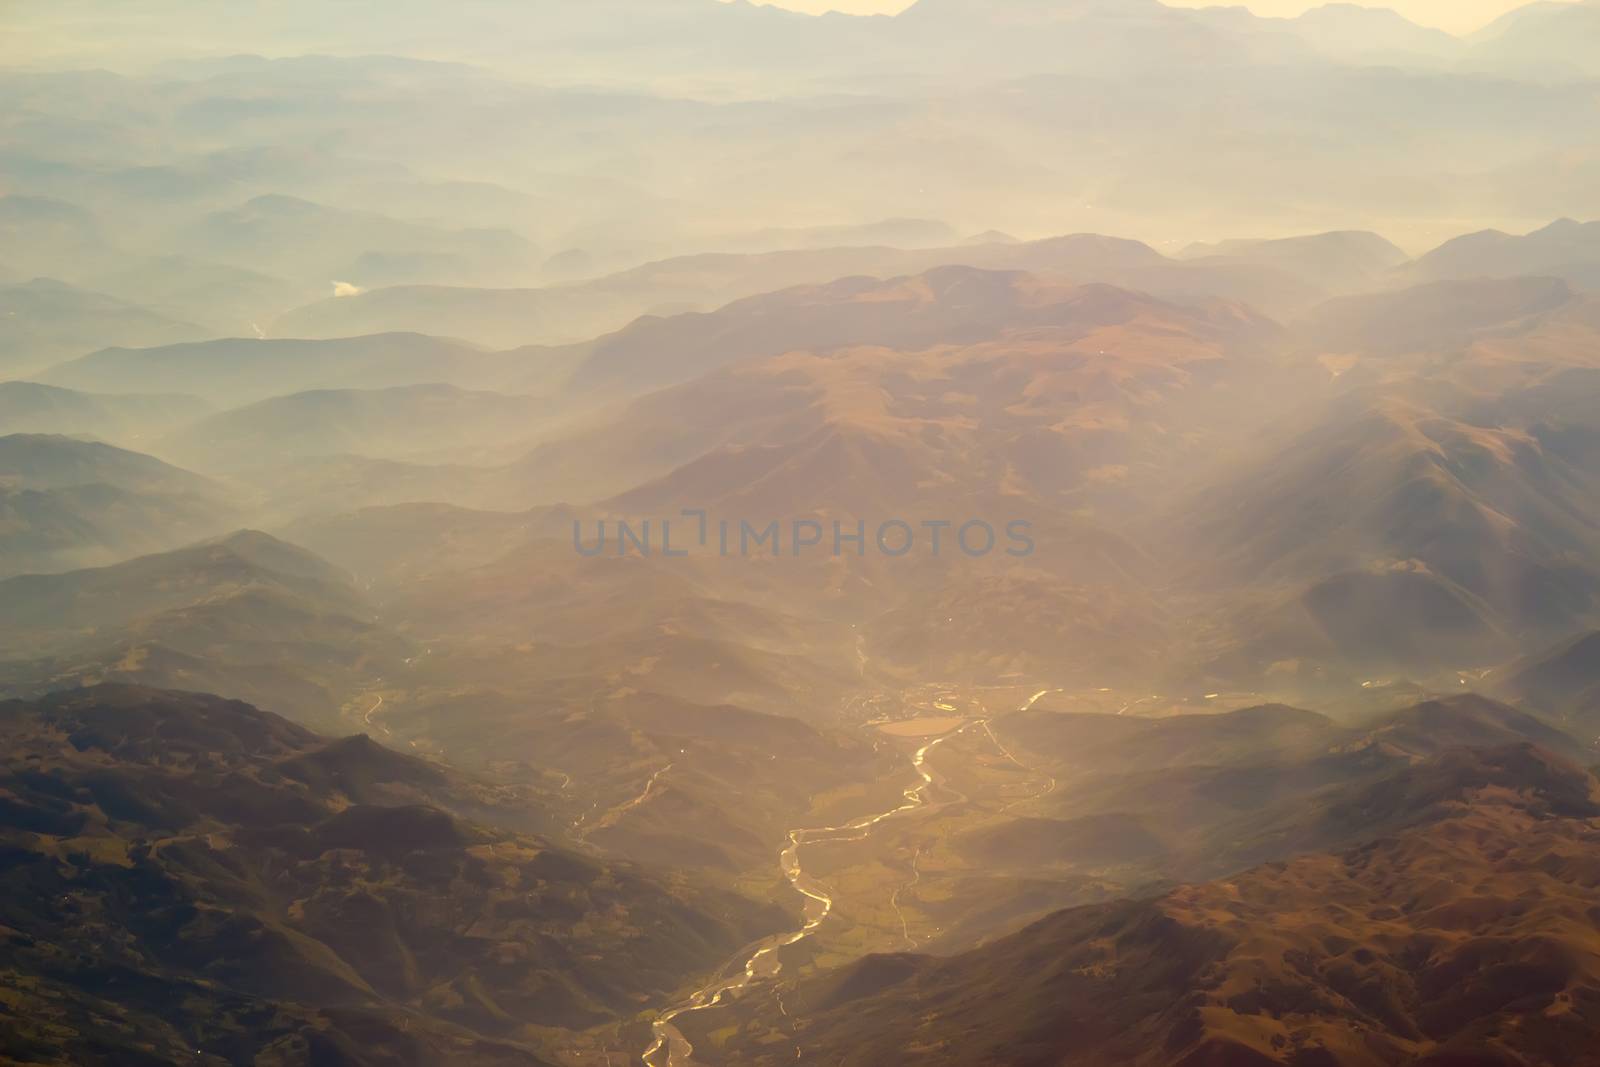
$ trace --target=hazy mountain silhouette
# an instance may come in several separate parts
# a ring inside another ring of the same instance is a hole
[[[1492,230],[1459,237],[1422,256],[1410,270],[1415,276],[1432,279],[1494,277],[1537,275],[1563,278],[1582,288],[1592,290],[1600,285],[1600,222],[1582,223],[1567,218],[1525,235],[1514,235]]]
[[[0,382],[0,423],[13,433],[68,435],[92,435],[125,442],[143,439],[199,418],[211,409],[195,397],[176,394],[108,394],[88,393],[22,381]]]
[[[0,286],[0,362],[0,372],[9,377],[26,376],[50,364],[113,343],[157,345],[199,339],[205,332],[199,327],[99,293],[82,290],[60,282],[44,279]]]
[[[0,438],[0,510],[6,521],[0,524],[0,542],[5,548],[0,574],[62,570],[109,562],[177,545],[225,528],[239,516],[239,502],[219,484],[151,457],[99,443],[52,435],[13,434]]]

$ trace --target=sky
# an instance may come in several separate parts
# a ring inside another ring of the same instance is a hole
[[[1374,3],[1367,6],[1388,6],[1420,24],[1437,27],[1458,33],[1476,30],[1508,11],[1523,5],[1528,0],[1390,0],[1385,3]],[[781,0],[781,6],[816,13],[828,10],[838,10],[857,14],[894,13],[909,6],[909,0]],[[1259,14],[1274,16],[1295,15],[1322,4],[1323,0],[1254,0],[1244,5]],[[1173,6],[1203,7],[1216,5],[1219,0],[1165,0]]]

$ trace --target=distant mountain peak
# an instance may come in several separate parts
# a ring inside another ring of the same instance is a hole
[[[1572,236],[1597,224],[1586,223],[1570,217],[1562,217],[1541,228],[1531,232],[1528,236]]]
[[[1432,33],[1449,36],[1445,31],[1421,26],[1394,9],[1383,6],[1345,2],[1331,2],[1309,9],[1300,16],[1298,20],[1314,22],[1332,18],[1372,20],[1381,20],[1397,24],[1402,24]]]
[[[997,22],[1063,21],[1089,14],[1127,14],[1135,10],[1152,11],[1164,10],[1166,6],[1154,0],[918,0],[915,4],[901,13],[900,18],[956,18]]]

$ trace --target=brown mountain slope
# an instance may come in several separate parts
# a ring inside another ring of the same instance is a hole
[[[1594,778],[1530,745],[1471,752],[1455,749],[1411,770],[1405,800],[1437,809],[1426,826],[1343,853],[1310,855],[1209,884],[1183,887],[1157,899],[1065,911],[994,944],[954,958],[874,957],[785,991],[783,1013],[768,994],[695,1019],[698,1057],[708,1063],[776,1064],[796,1061],[849,1065],[904,1061],[966,1067],[1173,1067],[1386,1067],[1399,1064],[1575,1067],[1600,1062],[1600,941],[1593,920],[1600,903],[1600,810]]]
[[[1152,846],[1142,854],[1107,863],[1088,851],[1064,852],[1053,864],[1112,876],[1124,884],[1208,878],[1303,851],[1325,851],[1414,825],[1423,815],[1419,807],[1373,801],[1396,776],[1452,747],[1485,748],[1530,743],[1578,762],[1593,758],[1581,743],[1531,716],[1473,694],[1387,712],[1354,725],[1341,725],[1315,714],[1278,706],[1156,719],[1031,711],[1002,718],[996,727],[1056,781],[1055,789],[1032,808],[1033,824],[1013,827],[1003,821],[969,839],[969,846],[1014,867],[1035,862],[1026,842],[1047,840],[1051,832],[1099,823],[1136,831]]]
[[[1592,724],[1600,711],[1600,632],[1589,632],[1565,641],[1556,647],[1524,658],[1497,673],[1494,683],[1500,691],[1547,713],[1562,716],[1578,724]]]
[[[1207,880],[1294,855],[1345,848],[1426,822],[1432,813],[1416,791],[1412,768],[1448,749],[1532,743],[1582,764],[1594,759],[1593,750],[1530,715],[1471,695],[1428,702],[1348,726],[1283,705],[1157,718],[1033,709],[996,718],[992,727],[1018,759],[1054,785],[1029,803],[971,823],[946,843],[924,849],[917,892],[900,901],[928,917],[922,928],[939,932],[921,943],[934,952],[961,951],[1044,910],[1005,911],[1003,889],[1008,880],[1044,878],[1099,887],[1099,893],[1061,902],[1084,903],[1121,895],[1146,895],[1178,883]]]
[[[1197,580],[1214,586],[1253,587],[1282,597],[1282,606],[1236,624],[1246,643],[1245,654],[1265,663],[1312,656],[1372,669],[1483,666],[1516,652],[1512,635],[1539,634],[1548,639],[1569,632],[1600,611],[1600,575],[1590,562],[1600,544],[1600,515],[1593,506],[1586,438],[1564,445],[1552,438],[1561,431],[1548,405],[1522,416],[1500,400],[1473,414],[1454,414],[1416,399],[1357,390],[1320,413],[1309,429],[1295,430],[1264,454],[1190,499],[1178,553],[1192,560]]]
[[[691,885],[667,890],[626,867],[604,864],[531,837],[466,822],[457,812],[523,824],[541,819],[536,802],[468,781],[360,738],[333,742],[250,707],[208,696],[103,686],[37,701],[0,703],[0,866],[10,890],[0,902],[0,1059],[66,1064],[305,1062],[336,1064],[541,1064],[554,1033],[622,1018],[765,929],[772,917],[736,898]]]
[[[1600,331],[1595,302],[1569,296],[1544,311],[1528,307],[1506,319],[1498,305],[1526,281],[1449,284],[1486,290],[1477,300],[1457,294],[1461,314],[1413,304],[1420,290],[1374,297],[1375,306],[1394,302],[1407,316],[1443,314],[1464,327],[1477,315],[1500,322],[1489,328],[1453,332],[1415,323],[1393,333],[1382,323],[1343,322],[1358,334],[1350,355],[1334,358],[1318,348],[1332,377],[1330,395],[1289,414],[1279,426],[1234,455],[1220,455],[1167,515],[1158,537],[1219,600],[1222,642],[1202,653],[1219,672],[1253,674],[1269,664],[1366,680],[1393,671],[1423,675],[1486,668],[1600,622],[1600,577],[1592,563],[1600,549],[1600,481]],[[1383,347],[1414,327],[1414,342]]]
[[[1307,376],[1269,358],[1279,328],[1241,306],[1212,302],[1186,307],[1105,285],[1075,286],[1028,274],[946,268],[883,283],[861,278],[754,298],[709,315],[639,323],[636,338],[619,335],[592,354],[579,379],[629,388],[677,382],[548,442],[506,471],[509,479],[550,499],[595,500],[609,486],[633,491],[616,503],[623,510],[691,498],[697,507],[736,499],[741,507],[782,503],[784,515],[815,507],[822,485],[841,484],[833,511],[869,495],[899,503],[912,491],[963,492],[979,484],[1000,492],[1062,492],[1121,478],[1192,442],[1186,436],[1223,409],[1231,421],[1261,417],[1249,399],[1269,388],[1292,391]]]
[[[18,696],[107,681],[222,693],[313,722],[332,722],[342,702],[372,676],[397,667],[407,654],[407,643],[376,622],[372,608],[347,575],[309,552],[255,531],[241,531],[225,537],[111,566],[52,575],[23,575],[0,583],[0,695]]]
[[[579,387],[621,386],[635,392],[639,387],[683,381],[724,362],[793,350],[824,350],[845,345],[878,345],[899,349],[918,349],[941,343],[970,343],[1008,332],[1055,326],[1077,327],[1081,332],[1126,321],[1153,308],[1167,306],[1163,301],[1103,285],[1071,286],[1014,271],[991,271],[968,267],[943,267],[886,281],[854,276],[822,285],[793,288],[740,300],[706,316],[684,315],[665,320],[643,319],[619,334],[603,339],[573,377]]]

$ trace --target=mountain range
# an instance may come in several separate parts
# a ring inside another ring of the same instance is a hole
[[[1444,34],[1384,9],[1332,3],[1289,18],[1144,0],[918,0],[897,15],[805,15],[772,4],[691,0],[95,4],[65,0],[10,9],[0,44],[0,941],[0,1062],[366,1067],[806,1064],[1559,1067],[1599,1062],[1600,824],[1600,281],[1599,0],[1527,3],[1474,35]]]
[[[3,902],[9,997],[1,1042],[8,1055],[39,1062],[230,1062],[260,1057],[348,1064],[395,1056],[435,1063],[549,1064],[551,1027],[581,1028],[632,1011],[637,1001],[670,986],[683,967],[707,966],[772,921],[772,916],[726,893],[663,886],[624,866],[604,866],[528,832],[547,821],[536,797],[511,795],[384,749],[366,737],[324,738],[246,705],[204,696],[103,685],[32,702],[0,703],[0,729],[6,738],[4,860],[8,885],[28,888]]]

